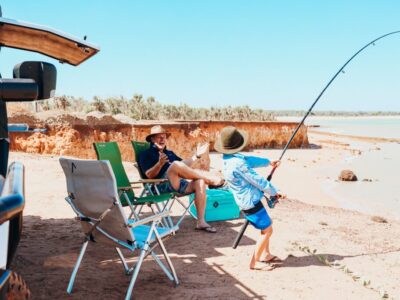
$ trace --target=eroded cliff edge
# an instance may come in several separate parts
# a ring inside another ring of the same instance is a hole
[[[291,122],[259,122],[201,121],[173,121],[169,122],[147,121],[141,121],[137,122],[120,117],[98,114],[81,115],[61,114],[57,116],[43,117],[24,114],[17,114],[9,118],[9,123],[26,123],[33,128],[46,128],[46,133],[23,133],[19,132],[10,133],[11,143],[11,150],[33,153],[68,156],[73,156],[81,158],[97,158],[92,143],[99,142],[117,141],[124,161],[134,161],[134,153],[130,141],[143,141],[153,125],[160,124],[172,133],[167,145],[183,158],[189,157],[193,154],[197,143],[210,142],[210,150],[213,151],[213,146],[216,137],[222,128],[229,125],[235,126],[249,132],[250,137],[247,150],[259,148],[283,148],[298,124]],[[291,143],[290,148],[304,148],[309,146],[307,131],[307,127],[303,125]],[[206,160],[201,163],[202,167],[206,167],[210,163]]]

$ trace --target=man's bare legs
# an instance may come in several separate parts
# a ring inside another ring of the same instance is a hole
[[[272,225],[261,231],[261,235],[256,244],[255,250],[252,256],[250,264],[250,269],[255,269],[256,263],[259,262],[266,262],[270,260],[274,257],[270,252],[269,245],[270,238],[272,234],[273,230]]]
[[[197,221],[196,228],[208,228],[208,231],[212,232],[216,232],[215,228],[214,228],[205,221],[205,217],[206,195],[206,185],[203,179],[198,179],[191,182],[190,182],[186,190],[187,193],[195,193],[195,196],[194,203],[196,207],[197,215]]]
[[[214,180],[212,184],[216,183],[219,184],[222,178],[207,172],[195,169],[190,168],[185,164],[176,160],[168,169],[167,173],[169,181],[173,188],[177,190],[179,187],[181,179],[192,179],[185,191],[187,193],[195,193],[194,203],[196,207],[197,215],[197,221],[196,228],[200,229],[203,228],[207,228],[207,231],[212,232],[216,232],[216,230],[205,221],[206,192],[206,180],[203,178],[199,178],[200,176],[208,178],[210,180]]]
[[[179,189],[180,179],[189,179],[194,180],[199,179],[203,179],[206,184],[218,185],[223,183],[223,179],[220,177],[209,172],[191,168],[184,163],[179,161],[174,161],[168,169],[167,172],[168,178],[170,182],[174,189]]]

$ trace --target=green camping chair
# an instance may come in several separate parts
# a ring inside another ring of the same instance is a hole
[[[134,164],[138,171],[141,178],[142,179],[146,179],[146,177],[142,170],[139,166],[138,160],[141,153],[149,149],[150,147],[150,143],[146,142],[142,142],[132,141],[131,143],[134,150],[135,158],[136,163]],[[158,190],[157,189],[157,184],[161,183],[165,181],[165,179],[155,179],[153,183],[147,182],[149,183],[143,183],[143,188],[142,195],[145,194],[155,194],[153,193],[159,194]]]
[[[161,195],[157,188],[157,185],[165,181],[165,179],[153,179],[153,181],[148,181],[142,171],[138,163],[140,154],[150,148],[150,143],[146,142],[131,141],[132,146],[135,154],[136,166],[142,180],[143,188],[143,193],[147,195]],[[193,218],[197,219],[197,217],[192,213],[190,209],[194,202],[194,197],[189,197],[189,203],[187,206],[180,198],[184,196],[188,196],[188,194],[184,194],[174,193],[174,199],[184,208],[184,212],[180,218],[177,223],[178,227],[188,212]],[[168,210],[172,208],[174,201],[171,201]]]
[[[100,142],[93,144],[95,149],[98,160],[105,160],[109,161],[115,176],[120,198],[121,204],[124,206],[130,206],[133,215],[138,219],[144,204],[148,205],[153,212],[156,213],[153,208],[154,205],[160,213],[169,209],[168,203],[173,201],[174,194],[168,193],[160,195],[141,195],[140,197],[136,197],[133,190],[133,184],[141,184],[155,182],[155,180],[147,179],[149,180],[141,180],[133,182],[130,182],[123,166],[121,155],[117,142]],[[163,219],[163,224],[167,227],[174,227],[172,220],[168,215],[167,219]]]

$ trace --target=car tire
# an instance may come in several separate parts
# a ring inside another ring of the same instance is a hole
[[[8,300],[27,299],[25,300],[31,299],[31,293],[25,282],[22,278],[21,276],[14,272],[12,272],[9,281],[9,285],[8,290],[6,294],[6,299]]]

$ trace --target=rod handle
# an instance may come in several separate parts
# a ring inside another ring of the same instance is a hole
[[[268,181],[271,181],[273,175],[276,169],[276,167],[273,167],[270,173],[267,178]]]

